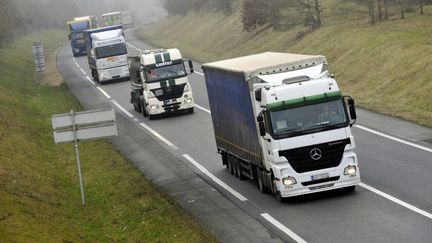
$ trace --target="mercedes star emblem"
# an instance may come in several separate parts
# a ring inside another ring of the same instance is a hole
[[[320,149],[316,148],[315,148],[310,151],[310,155],[313,160],[319,160],[322,156],[322,151]]]
[[[172,90],[172,88],[171,87],[167,87],[166,90],[167,92],[171,92]]]

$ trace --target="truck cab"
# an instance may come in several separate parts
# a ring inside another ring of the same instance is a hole
[[[354,140],[350,127],[355,121],[354,101],[349,97],[343,96],[334,78],[328,74],[326,60],[322,59],[320,64],[290,72],[275,74],[257,75],[258,83],[254,84],[255,95],[254,104],[257,114],[259,137],[262,148],[264,160],[267,161],[266,170],[272,172],[273,189],[283,198],[336,188],[345,188],[351,190],[360,182],[360,175]]]
[[[140,56],[129,58],[129,67],[131,75],[131,103],[133,103],[135,110],[150,118],[160,114],[185,110],[189,113],[193,113],[194,102],[192,93],[192,89],[188,81],[187,73],[182,56],[178,49],[144,51]],[[193,73],[193,66],[191,61],[188,61],[190,73]]]
[[[110,26],[112,27],[107,27],[86,31],[86,42],[88,53],[87,55],[93,79],[98,82],[103,83],[111,80],[129,78],[129,72],[127,64],[127,50],[126,43],[121,26]]]
[[[68,38],[69,38],[72,51],[74,57],[86,55],[86,50],[84,34],[84,30],[90,29],[90,23],[85,19],[81,19],[77,20],[69,21],[67,23],[69,32],[68,34]]]

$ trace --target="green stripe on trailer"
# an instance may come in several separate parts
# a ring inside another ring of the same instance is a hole
[[[173,79],[169,80],[168,81],[169,86],[175,86],[175,80]]]
[[[164,52],[163,54],[164,62],[167,62],[171,61],[170,54],[169,52]]]
[[[161,81],[160,84],[161,87],[167,87],[167,81]]]
[[[156,63],[162,63],[163,61],[162,62],[162,58],[161,54],[155,54],[155,59]]]
[[[288,100],[281,101],[268,104],[267,105],[267,109],[271,111],[276,111],[303,104],[307,102],[312,102],[329,99],[341,97],[341,93],[340,91],[336,91],[334,92],[326,93],[322,94],[305,97]]]

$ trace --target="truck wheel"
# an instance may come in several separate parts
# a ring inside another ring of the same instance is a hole
[[[140,114],[142,111],[141,106],[141,102],[139,100],[135,99],[132,98],[133,102],[133,104],[135,111],[139,112]]]
[[[235,173],[235,171],[233,163],[232,156],[228,154],[227,157],[227,167],[231,175],[234,175]]]
[[[192,107],[193,108],[188,108],[187,111],[187,113],[192,114],[194,112],[194,108]]]
[[[276,193],[276,197],[279,202],[285,202],[286,200],[286,198],[282,197],[280,191],[277,191]]]
[[[268,189],[264,184],[262,176],[262,173],[258,170],[260,169],[256,168],[257,181],[257,185],[260,192],[266,194],[264,193],[268,193],[269,190]]]
[[[140,102],[142,110],[143,116],[146,117],[148,116],[148,113],[146,109],[145,101],[141,95],[140,97]]]
[[[243,171],[240,160],[237,157],[236,161],[237,169],[237,176],[240,180],[244,180],[247,178],[243,175],[242,171]]]

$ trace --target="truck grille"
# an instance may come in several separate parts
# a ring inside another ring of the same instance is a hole
[[[155,96],[159,101],[163,101],[169,99],[176,99],[181,97],[183,93],[186,83],[183,84],[171,86],[162,87],[157,89],[153,89],[151,90]]]
[[[299,148],[289,150],[279,151],[279,156],[282,156],[286,158],[292,167],[297,173],[301,173],[311,171],[328,168],[335,167],[339,165],[341,161],[344,150],[346,145],[350,143],[350,139],[346,139],[320,144]],[[318,152],[321,156],[316,155]]]

